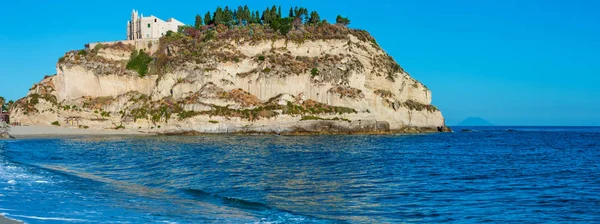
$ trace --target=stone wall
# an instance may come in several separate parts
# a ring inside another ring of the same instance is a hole
[[[86,44],[86,49],[94,49],[95,46],[99,44],[107,45],[114,44],[120,42],[127,45],[131,45],[135,47],[138,50],[143,50],[148,53],[151,54],[158,50],[159,43],[159,39],[157,38],[155,39],[151,39],[129,40],[118,41],[104,42],[100,42],[90,43]]]

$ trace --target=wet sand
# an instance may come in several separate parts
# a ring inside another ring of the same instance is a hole
[[[23,224],[23,222],[10,219],[7,218],[2,215],[0,215],[0,224]]]

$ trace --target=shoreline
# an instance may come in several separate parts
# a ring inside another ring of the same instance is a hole
[[[61,127],[51,126],[35,125],[30,126],[12,126],[9,134],[18,139],[29,138],[59,137],[70,137],[93,136],[150,136],[155,134],[151,133],[147,133],[124,130],[100,130],[84,129]]]
[[[2,214],[0,214],[0,224],[23,224],[24,222],[17,220],[11,219],[6,217]]]
[[[58,137],[82,137],[113,136],[190,136],[213,135],[270,135],[293,136],[335,135],[385,135],[408,134],[423,134],[432,133],[451,132],[451,129],[447,128],[443,130],[435,128],[409,128],[397,130],[375,130],[371,131],[367,130],[320,130],[312,131],[300,129],[277,132],[270,130],[263,131],[249,130],[239,130],[228,132],[213,132],[185,131],[167,131],[160,133],[151,133],[128,130],[107,130],[85,129],[39,125],[33,125],[29,126],[12,126],[9,134],[17,139],[37,138]]]

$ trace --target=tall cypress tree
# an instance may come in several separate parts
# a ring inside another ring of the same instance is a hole
[[[278,9],[278,13],[277,14],[279,19],[283,18],[282,17],[281,6],[279,6]]]
[[[289,16],[290,18],[294,18],[294,12],[293,7],[290,7]]]

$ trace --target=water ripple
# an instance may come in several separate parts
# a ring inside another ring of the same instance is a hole
[[[572,128],[515,128],[483,129],[472,132],[430,135],[363,136],[210,136],[188,137],[112,137],[20,140],[0,143],[0,206],[5,213],[32,223],[40,222],[36,217],[47,217],[90,222],[128,222],[132,223],[163,222],[188,223],[322,223],[497,222],[537,223],[542,222],[595,222],[600,220],[600,155],[600,147],[595,140],[600,138],[600,129]]]

